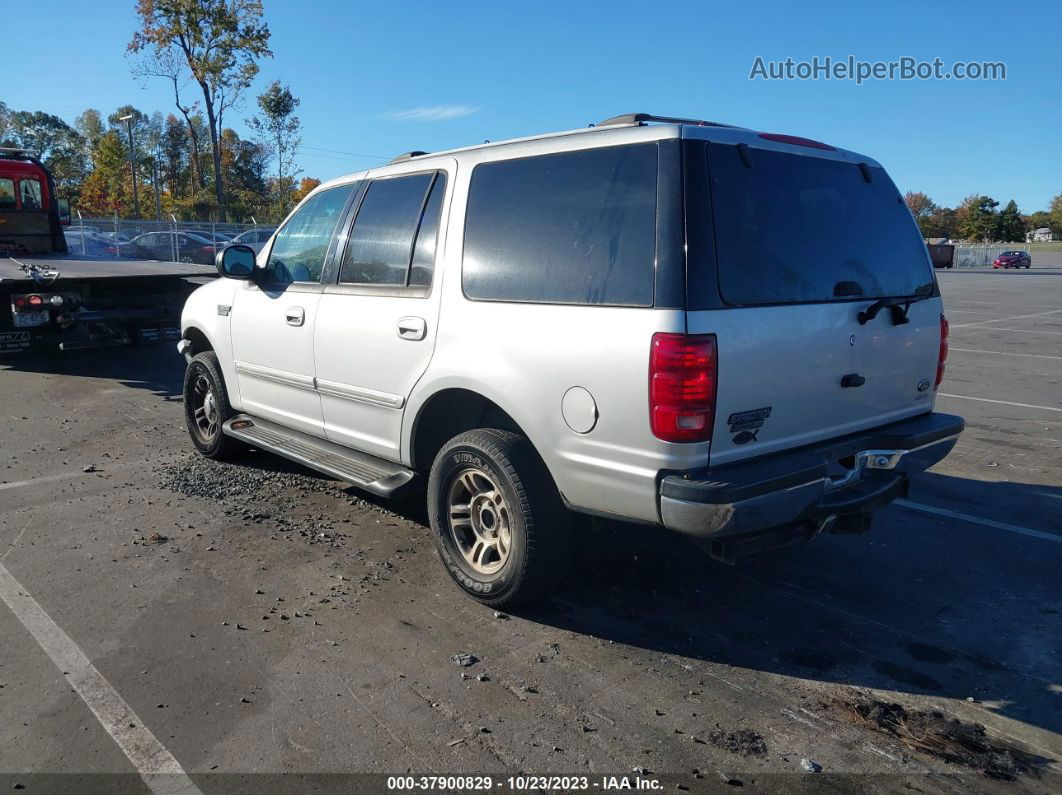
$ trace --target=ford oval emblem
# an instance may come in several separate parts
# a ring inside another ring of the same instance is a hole
[[[931,383],[928,379],[922,379],[917,385],[917,390],[920,392],[925,392],[929,390]]]

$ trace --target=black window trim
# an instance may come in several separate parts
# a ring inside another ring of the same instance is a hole
[[[664,276],[661,271],[662,249],[671,247],[669,238],[673,238],[674,230],[660,225],[660,216],[662,205],[661,186],[664,181],[661,175],[665,167],[665,149],[663,145],[670,139],[650,139],[643,141],[634,141],[598,146],[550,151],[515,157],[501,157],[476,163],[469,174],[465,213],[462,231],[460,265],[461,292],[465,300],[481,303],[534,305],[653,310],[657,308],[657,291],[663,288],[667,295],[668,307],[674,299],[674,276]],[[502,299],[471,297],[465,290],[464,265],[468,223],[467,203],[471,197],[471,188],[476,170],[482,166],[520,161],[552,156],[571,154],[594,150],[636,146],[654,144],[657,148],[657,185],[655,231],[653,266],[653,298],[649,304],[591,303],[506,298]],[[680,269],[684,266],[681,260],[673,264]],[[674,173],[669,167],[668,173]]]

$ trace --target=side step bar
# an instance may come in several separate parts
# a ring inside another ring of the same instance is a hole
[[[245,442],[257,448],[271,452],[383,497],[394,497],[414,488],[417,474],[404,466],[335,444],[331,442],[257,418],[242,413],[225,422],[221,430],[227,435]]]

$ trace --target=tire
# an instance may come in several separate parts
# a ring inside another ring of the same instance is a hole
[[[494,429],[478,429],[460,434],[444,445],[432,464],[428,485],[428,514],[438,552],[449,575],[468,596],[491,607],[513,607],[540,598],[561,581],[570,557],[570,517],[545,466],[526,437],[516,433]]]
[[[183,390],[186,425],[193,443],[199,453],[208,458],[219,460],[226,460],[236,457],[246,449],[243,443],[224,434],[221,429],[222,424],[235,414],[230,406],[216,353],[205,351],[194,356],[187,366],[184,379]]]

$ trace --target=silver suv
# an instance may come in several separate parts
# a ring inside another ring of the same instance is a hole
[[[571,512],[658,525],[700,538],[722,560],[819,534],[867,530],[872,512],[907,492],[908,477],[945,457],[963,429],[963,419],[932,411],[947,352],[947,326],[928,253],[902,198],[881,166],[869,158],[808,139],[697,121],[634,114],[607,120],[594,127],[432,154],[410,152],[385,166],[324,183],[297,206],[260,254],[235,244],[217,255],[222,278],[195,291],[184,309],[180,350],[188,358],[184,404],[192,442],[206,457],[227,458],[248,445],[284,456],[381,496],[426,489],[431,527],[447,572],[468,595],[497,607],[539,596],[560,578],[576,527]]]

